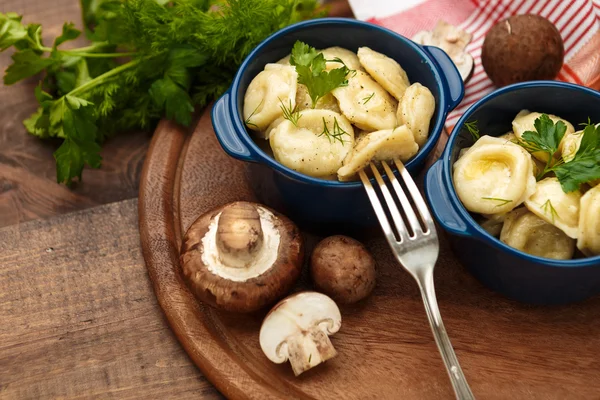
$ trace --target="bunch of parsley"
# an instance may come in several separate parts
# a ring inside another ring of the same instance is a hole
[[[42,27],[38,24],[21,24],[21,16],[14,13],[0,14],[0,52],[14,47],[13,62],[5,71],[4,84],[10,85],[43,72],[42,77],[34,93],[41,107],[24,124],[28,132],[41,138],[59,137],[64,140],[55,153],[58,182],[70,184],[75,177],[81,178],[84,165],[97,169],[101,166],[100,145],[108,137],[116,133],[136,128],[149,128],[161,117],[172,119],[184,125],[190,124],[195,106],[202,107],[225,91],[242,60],[264,38],[285,26],[317,15],[317,0],[82,0],[82,12],[86,36],[91,42],[89,46],[65,49],[64,44],[79,37],[82,33],[70,23],[65,23],[60,36],[49,47],[42,42]]]

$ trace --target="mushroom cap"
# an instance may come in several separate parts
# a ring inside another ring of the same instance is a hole
[[[232,280],[216,274],[210,270],[202,259],[203,245],[202,240],[209,230],[210,225],[214,218],[222,212],[224,208],[241,202],[232,202],[224,205],[210,211],[196,219],[187,231],[183,239],[180,254],[180,263],[184,279],[188,287],[197,299],[216,308],[234,312],[250,312],[255,311],[283,297],[292,287],[300,276],[304,258],[304,245],[300,231],[294,223],[283,215],[258,203],[246,202],[263,209],[273,214],[272,221],[280,236],[277,258],[271,267],[257,276],[241,281]]]
[[[277,303],[266,316],[262,323],[259,338],[260,346],[264,353],[273,363],[284,363],[288,358],[285,352],[280,352],[281,344],[288,338],[299,333],[307,331],[312,327],[317,326],[328,335],[338,332],[341,326],[341,313],[336,303],[326,295],[313,291],[302,291],[289,296]]]

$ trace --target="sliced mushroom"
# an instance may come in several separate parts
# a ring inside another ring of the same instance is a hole
[[[260,204],[247,202],[233,202],[201,216],[190,226],[183,240],[180,261],[185,281],[190,289],[198,299],[214,307],[235,312],[249,312],[257,310],[284,296],[292,287],[300,275],[304,254],[304,247],[300,232],[293,222],[286,217]]]
[[[293,372],[297,376],[311,368],[336,356],[337,353],[328,336],[338,332],[341,326],[341,316],[339,308],[333,300],[327,296],[317,292],[308,291],[294,294],[280,301],[267,315],[262,324],[259,338],[261,349],[270,361],[279,364],[290,361]]]
[[[464,82],[466,82],[472,74],[474,64],[472,56],[465,51],[466,47],[472,39],[472,35],[440,19],[436,25],[433,31],[421,31],[414,35],[412,40],[422,45],[430,45],[439,47],[447,53],[456,66]]]

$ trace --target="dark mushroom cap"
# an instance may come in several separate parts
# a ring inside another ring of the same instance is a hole
[[[494,84],[499,87],[518,82],[545,79],[554,79],[558,74],[563,64],[564,54],[564,45],[560,34],[556,27],[549,21],[541,16],[529,14],[512,16],[497,23],[486,35],[482,49],[482,64],[487,74]]]
[[[280,235],[280,240],[277,259],[269,269],[260,275],[244,281],[234,281],[217,275],[210,271],[202,259],[202,240],[208,231],[212,219],[226,207],[240,202],[234,202],[219,207],[199,217],[188,229],[183,239],[181,249],[180,262],[185,282],[197,299],[216,308],[234,312],[252,312],[276,301],[290,291],[300,275],[304,258],[304,246],[300,231],[294,223],[285,216],[265,206],[255,203],[250,204],[270,211],[275,217],[273,222]]]

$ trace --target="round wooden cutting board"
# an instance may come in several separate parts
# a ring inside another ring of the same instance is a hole
[[[233,399],[452,399],[453,392],[430,330],[416,284],[393,259],[383,239],[377,235],[364,239],[365,243],[374,254],[378,265],[377,286],[372,296],[357,305],[342,307],[342,329],[331,338],[339,356],[295,378],[289,364],[273,365],[261,352],[258,339],[259,329],[266,311],[249,315],[235,315],[214,310],[196,301],[180,278],[178,260],[181,237],[195,219],[208,210],[234,200],[256,200],[246,175],[255,171],[225,154],[214,137],[208,108],[193,129],[186,130],[166,121],[161,122],[152,141],[142,174],[139,201],[140,230],[144,257],[159,302],[172,329],[191,358],[210,381],[227,397]],[[435,277],[438,299],[446,327],[464,371],[476,397],[482,399],[597,399],[600,392],[600,360],[600,297],[580,304],[557,308],[525,306],[505,299],[481,286],[456,262],[442,235],[443,240]],[[306,234],[308,254],[319,237]],[[305,272],[296,289],[311,288]]]

